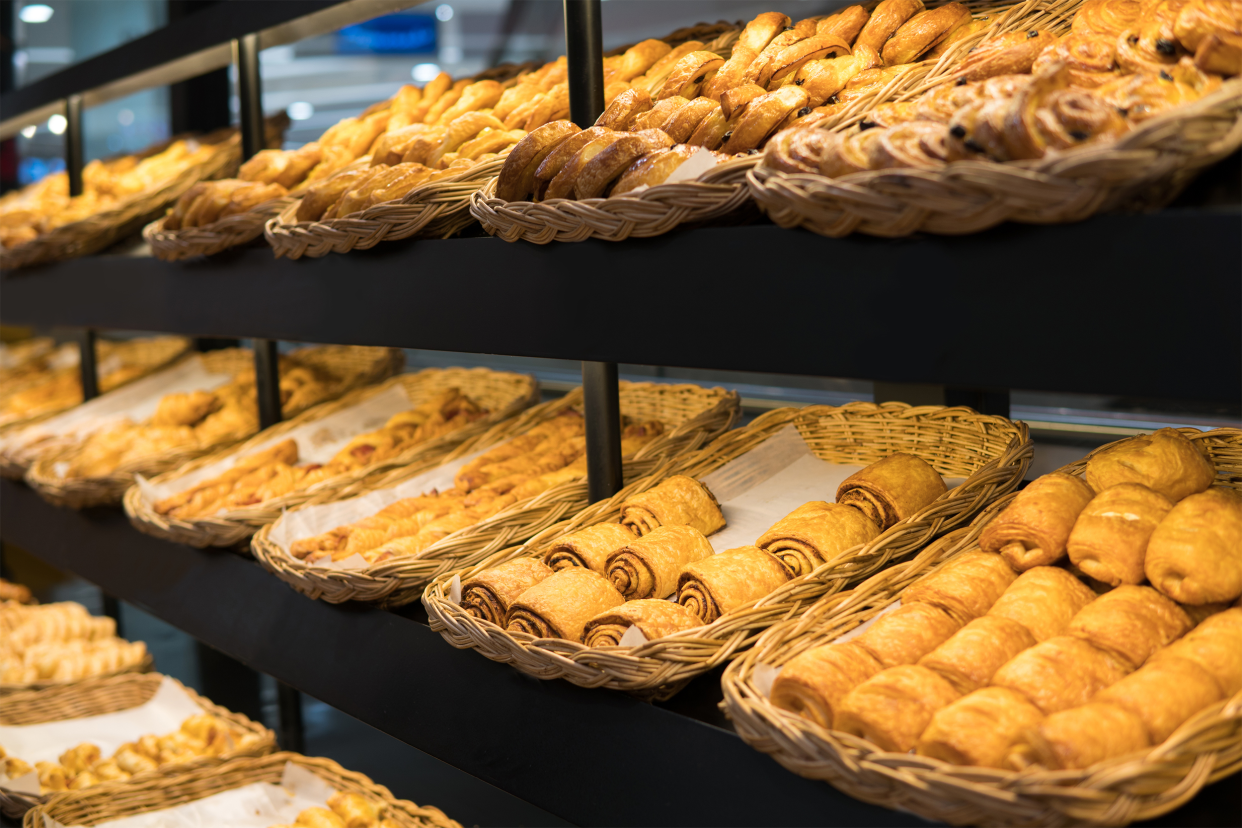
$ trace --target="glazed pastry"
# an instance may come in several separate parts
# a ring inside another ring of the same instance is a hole
[[[948,705],[960,697],[960,693],[940,675],[924,667],[904,665],[887,669],[852,689],[838,705],[834,722],[834,729],[861,737],[887,751],[904,753],[914,748],[936,711]]]
[[[615,73],[615,77],[622,81],[628,82],[644,74],[658,60],[672,51],[671,47],[663,41],[655,39],[650,39],[640,42],[614,58],[606,58],[605,65]]]
[[[627,131],[638,116],[650,110],[653,105],[652,97],[645,91],[639,89],[631,88],[617,97],[597,120],[594,126],[603,127],[619,131]]]
[[[1148,663],[1152,664],[1166,659],[1177,658],[1192,661],[1210,674],[1217,683],[1223,697],[1231,697],[1242,689],[1242,608],[1234,607],[1210,617],[1183,637],[1152,656]]]
[[[562,198],[572,198],[579,175],[589,162],[613,144],[628,137],[625,133],[610,132],[589,142],[567,161],[559,173],[549,183],[541,199],[546,200]]]
[[[871,145],[882,137],[882,130],[870,129],[844,135],[840,133],[830,133],[833,137],[824,143],[824,153],[820,163],[819,172],[826,177],[835,178],[870,169]]]
[[[764,165],[769,168],[790,174],[805,173],[817,173],[821,159],[828,148],[834,144],[835,139],[834,134],[822,129],[804,128],[783,130],[769,142],[765,149]]]
[[[642,76],[634,79],[632,86],[653,95],[661,88],[681,59],[693,52],[702,50],[704,43],[696,40],[689,40],[672,49],[655,62]]]
[[[773,90],[793,79],[796,74],[807,62],[849,56],[851,52],[848,42],[839,37],[831,34],[810,36],[768,54],[766,59],[762,55],[748,71],[756,73],[753,83],[767,89]]]
[[[754,546],[738,548],[704,558],[684,567],[678,579],[678,602],[694,613],[706,623],[711,623],[721,616],[735,609],[765,597],[789,580],[789,573],[777,558]]]
[[[607,559],[605,574],[620,593],[628,600],[651,598],[665,598],[676,590],[679,575],[687,565],[714,555],[711,545],[699,531],[691,526],[670,524],[658,527],[614,552]]]
[[[680,631],[700,626],[702,622],[695,614],[675,602],[659,599],[641,599],[627,602],[618,607],[605,611],[589,621],[585,628],[583,641],[589,647],[615,646],[620,644],[621,639],[631,626],[637,627],[649,641],[668,636]]]
[[[693,135],[700,123],[711,114],[720,109],[720,104],[710,98],[700,97],[692,100],[684,107],[668,118],[656,128],[664,133],[675,143],[684,143]]]
[[[937,60],[950,49],[958,43],[974,35],[987,30],[994,22],[989,18],[985,16],[979,18],[967,20],[964,24],[954,29],[942,40],[922,56],[922,60]]]
[[[919,660],[919,664],[941,675],[961,693],[969,693],[988,685],[996,671],[1023,651],[1035,645],[1036,641],[1029,631],[1018,622],[999,616],[984,615],[970,622],[937,648]]]
[[[912,63],[958,28],[970,22],[971,13],[962,3],[949,3],[934,9],[920,11],[908,20],[883,44],[882,55],[884,62],[889,65]]]
[[[979,543],[984,550],[1002,555],[1011,566],[1019,571],[1050,564],[1060,559],[1066,552],[1066,545],[1077,518],[1094,496],[1092,488],[1080,478],[1057,472],[1038,477],[1018,494],[1003,511],[984,528]]]
[[[810,61],[803,64],[798,70],[794,81],[809,95],[805,107],[819,107],[843,90],[849,82],[863,72],[881,65],[881,58],[876,51],[866,46],[856,46],[851,55]]]
[[[581,642],[585,624],[603,611],[624,603],[624,599],[606,578],[588,569],[575,567],[556,572],[525,591],[511,607],[507,616],[507,630],[511,633],[520,632],[539,638],[559,638]]]
[[[1071,635],[1052,638],[1024,651],[1000,668],[993,677],[993,685],[1012,689],[1022,693],[1046,715],[1085,704],[1097,693],[1124,677],[1131,669],[1126,663],[1080,638]]]
[[[855,642],[850,642],[820,646],[804,652],[783,666],[772,686],[771,701],[774,706],[791,712],[828,729],[832,729],[837,706],[850,690],[880,672],[884,667],[875,657]]]
[[[836,498],[837,503],[856,507],[870,518],[882,531],[914,515],[946,492],[947,488],[942,478],[928,463],[920,458],[906,453],[895,453],[850,476],[838,488]]]
[[[1085,478],[1097,492],[1121,483],[1139,483],[1162,494],[1175,503],[1188,496],[1206,490],[1214,479],[1215,473],[1211,463],[1197,446],[1176,429],[1163,428],[1150,435],[1131,438],[1091,455],[1086,465]]]
[[[686,144],[682,144],[646,154],[634,162],[617,180],[611,192],[612,196],[620,195],[644,186],[651,187],[662,183],[696,151],[697,147]]]
[[[1230,76],[1242,74],[1242,35],[1232,34],[1212,34],[1202,39],[1194,55],[1194,65],[1204,72]]]
[[[776,12],[760,13],[747,24],[732,47],[731,57],[720,68],[714,78],[706,82],[700,94],[706,97],[717,99],[726,91],[741,84],[746,71],[754,61],[776,36],[787,28],[792,20],[787,15]]]
[[[948,163],[966,157],[950,140],[949,126],[943,124],[913,120],[888,129],[876,130],[880,133],[879,138],[869,144],[868,167],[874,170],[895,168],[900,169],[940,169]],[[913,109],[915,104],[903,104],[908,110]],[[872,112],[872,117],[879,115],[879,110]]]
[[[653,99],[660,100],[674,96],[678,96],[688,99],[697,97],[705,81],[722,67],[725,59],[709,51],[694,51],[684,56],[675,64],[668,77],[658,90],[653,90],[652,95]]]
[[[1129,711],[1141,720],[1152,744],[1161,744],[1179,727],[1198,712],[1225,698],[1213,676],[1196,663],[1182,658],[1166,657],[1148,664],[1098,694],[1094,700],[1111,703]]]
[[[917,753],[954,764],[996,768],[1003,768],[1012,745],[1023,733],[1035,726],[1044,718],[1043,714],[1020,693],[1003,687],[986,687],[963,697],[938,710],[918,740]]]
[[[580,200],[602,196],[610,184],[637,160],[648,153],[672,146],[673,140],[663,131],[656,129],[634,134],[624,135],[604,148],[581,167],[576,176],[573,187],[573,197]]]
[[[725,136],[721,151],[730,155],[757,149],[790,114],[804,108],[809,100],[807,93],[795,85],[782,87],[750,101]]]
[[[1145,72],[1122,76],[1103,85],[1096,90],[1095,97],[1125,111],[1129,120],[1139,123],[1177,106],[1197,100],[1217,90],[1221,82],[1219,76],[1204,74],[1189,57],[1178,63],[1155,72]],[[1146,462],[1132,470],[1136,477],[1116,481],[1125,482],[1130,480],[1148,485],[1140,470],[1146,467]],[[1168,491],[1161,491],[1168,497]]]
[[[1075,87],[1086,89],[1096,88],[1116,78],[1116,43],[1114,38],[1071,32],[1044,50],[1033,64],[1032,71],[1037,73],[1046,69],[1051,63],[1060,62],[1065,64],[1070,77],[1070,83]]]
[[[838,36],[847,43],[854,44],[858,36],[869,19],[871,14],[860,4],[843,9],[835,14],[820,19],[816,25],[816,34],[822,35],[829,34]]]
[[[756,541],[755,545],[779,558],[794,577],[808,574],[821,565],[837,558],[840,554],[869,542],[880,533],[872,521],[856,509],[838,504],[823,502],[812,502],[802,506],[776,523]]]
[[[725,519],[715,498],[705,485],[690,477],[677,475],[668,478],[652,489],[629,498],[621,505],[621,522],[640,537],[663,525],[685,525],[694,527],[706,537],[726,526]]]
[[[1144,562],[1149,540],[1156,527],[1173,507],[1173,503],[1160,494],[1138,483],[1122,483],[1105,490],[1093,498],[1080,514],[1070,535],[1067,545],[1070,560],[1090,577],[1114,586],[1122,584],[1138,585],[1145,579]]]
[[[954,558],[933,572],[921,578],[906,588],[902,594],[902,604],[927,603],[944,610],[963,625],[985,614],[1016,580],[1017,576],[1001,556],[977,550],[972,550]]]
[[[1242,497],[1226,488],[1211,488],[1204,492],[1187,497],[1172,508],[1151,535],[1145,560],[1145,572],[1152,585],[1173,599],[1186,604],[1201,604],[1232,601],[1242,595]]]
[[[1044,50],[1055,43],[1057,39],[1050,31],[1034,30],[1011,32],[985,41],[964,56],[958,77],[968,82],[979,81],[1004,75],[1025,74],[1030,72],[1035,61]]]
[[[548,548],[543,557],[544,563],[554,571],[570,567],[585,567],[603,575],[607,573],[606,563],[609,557],[635,540],[635,535],[626,527],[617,523],[603,523],[585,528],[561,538]]]
[[[884,0],[874,8],[867,22],[860,31],[853,46],[865,46],[881,52],[884,46],[905,23],[917,13],[925,9],[922,0]]]
[[[991,608],[988,614],[1016,621],[1028,629],[1038,643],[1065,633],[1071,620],[1097,596],[1092,590],[1067,571],[1054,567],[1036,567],[1020,575]]]
[[[1142,721],[1127,709],[1105,702],[1093,702],[1082,706],[1048,715],[1037,727],[1022,735],[1013,747],[1007,763],[1017,771],[1035,763],[1051,770],[1065,770],[1086,768],[1105,760],[1149,747],[1150,743]]]
[[[472,616],[500,625],[505,621],[511,604],[528,589],[539,583],[551,575],[553,570],[536,558],[523,557],[512,560],[483,571],[462,583],[461,590],[461,606]]]
[[[1157,0],[1145,4],[1142,13],[1134,26],[1120,35],[1117,40],[1117,59],[1122,68],[1131,72],[1158,71],[1165,66],[1176,63],[1185,53],[1175,34],[1175,25],[1179,14],[1189,0]]]
[[[1085,0],[1073,18],[1071,26],[1073,32],[1115,38],[1136,24],[1145,4],[1144,0]]]
[[[913,664],[945,642],[961,628],[961,624],[943,610],[930,604],[913,603],[903,605],[899,609],[878,618],[862,633],[854,641],[878,660],[885,668]]]
[[[745,84],[727,90],[720,98],[721,111],[726,119],[732,119],[740,115],[746,106],[752,101],[767,94],[768,90],[761,86],[754,84]]]
[[[1191,620],[1182,609],[1152,588],[1144,586],[1123,585],[1101,596],[1081,610],[1068,625],[1067,634],[1083,639],[1126,662],[1131,670],[1140,666],[1154,653],[1191,629]]]

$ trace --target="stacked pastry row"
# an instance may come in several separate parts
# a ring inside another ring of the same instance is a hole
[[[310,563],[345,560],[359,554],[368,564],[417,555],[454,532],[472,526],[519,502],[560,484],[585,478],[587,472],[585,424],[581,414],[571,409],[478,456],[456,473],[453,488],[398,500],[365,519],[337,527],[319,535],[293,542],[289,553]],[[657,438],[665,429],[658,420],[623,424],[621,454],[628,457]]]
[[[10,602],[33,605],[38,603],[29,587],[0,577],[0,607]]]
[[[1008,33],[989,40],[967,53],[953,84],[944,84],[913,100],[880,105],[854,130],[838,134],[816,127],[838,111],[839,102],[812,111],[769,144],[763,164],[773,169],[792,173],[815,172],[833,178],[861,171],[896,168],[937,169],[957,160],[1013,161],[1035,159],[1096,142],[1113,141],[1138,124],[1169,109],[1202,98],[1219,88],[1223,77],[1242,73],[1242,5],[1234,0],[1087,0],[1075,16],[1070,33],[1060,38],[1042,30]]]
[[[132,776],[157,769],[162,766],[187,762],[203,757],[219,756],[227,752],[247,749],[260,740],[259,736],[234,727],[223,718],[204,713],[185,718],[178,730],[161,736],[145,735],[135,741],[123,744],[110,757],[104,758],[98,745],[84,742],[62,753],[57,762],[39,761],[32,766],[18,757],[8,756],[0,745],[0,758],[4,763],[4,771],[9,779],[15,779],[33,771],[37,773],[42,794],[89,788],[104,782],[128,779]]]
[[[391,459],[416,446],[457,430],[487,415],[487,411],[456,388],[449,388],[409,410],[393,415],[382,428],[356,436],[325,464],[308,463],[300,465],[297,440],[287,439],[265,450],[240,459],[227,471],[157,502],[154,508],[157,513],[181,519],[193,519],[226,510],[256,505],[349,472]]]
[[[399,828],[400,823],[395,820],[386,818],[384,806],[355,793],[339,792],[328,798],[325,807],[313,807],[302,810],[291,825],[275,825],[270,828]]]
[[[142,663],[148,654],[143,642],[129,642],[116,636],[114,619],[91,616],[82,605],[72,602],[32,605],[7,600],[0,604],[0,684],[28,684],[40,681],[72,681],[115,673]]]
[[[540,638],[565,638],[595,647],[617,645],[632,626],[650,640],[707,624],[732,611],[767,596],[791,578],[801,576],[876,538],[880,533],[931,503],[947,490],[941,477],[921,459],[899,452],[849,477],[838,489],[836,502],[810,501],[777,522],[752,545],[715,553],[707,537],[727,525],[717,500],[701,482],[687,476],[673,476],[622,504],[620,522],[597,524],[561,538],[539,558],[518,558],[482,572],[462,583],[461,605],[470,615]]]

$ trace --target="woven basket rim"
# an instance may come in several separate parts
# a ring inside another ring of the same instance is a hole
[[[261,236],[267,220],[298,199],[287,195],[263,202],[245,212],[228,216],[206,225],[170,230],[164,230],[167,215],[161,217],[143,227],[142,236],[157,257],[167,261],[174,261],[197,255],[212,255],[234,246],[244,244]]]
[[[48,680],[17,684],[11,683],[0,683],[0,698],[6,698],[12,694],[28,692],[42,692],[70,687],[84,680]],[[152,654],[148,651],[142,660],[135,664],[91,678],[108,678],[132,673],[143,674],[151,672],[154,668],[154,659]]]

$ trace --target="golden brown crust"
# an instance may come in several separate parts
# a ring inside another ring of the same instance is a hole
[[[866,739],[887,751],[904,753],[912,750],[936,712],[959,698],[961,694],[940,675],[926,668],[915,665],[904,665],[885,670],[854,688],[839,704],[834,721],[834,729]]]
[[[1124,483],[1109,488],[1094,497],[1079,515],[1067,543],[1070,560],[1089,576],[1110,585],[1139,584],[1145,579],[1144,563],[1148,542],[1156,527],[1174,505],[1162,495],[1140,484]]]
[[[959,77],[968,81],[978,81],[1004,75],[1025,74],[1029,72],[1040,53],[1056,42],[1056,36],[1045,30],[1033,30],[1010,32],[983,42],[970,51],[962,61]]]
[[[1242,75],[1242,36],[1234,34],[1211,34],[1201,40],[1194,54],[1194,63],[1201,71],[1229,76]]]
[[[368,168],[370,169],[346,171],[339,173],[310,188],[302,198],[296,213],[298,222],[319,220],[329,208],[333,206],[346,191],[380,172],[382,168]]]
[[[777,558],[755,547],[742,547],[707,557],[685,566],[678,579],[678,602],[697,615],[706,623],[711,623],[721,616],[748,603],[760,600],[789,580],[789,573]]]
[[[809,61],[799,68],[795,81],[808,95],[807,106],[812,108],[820,106],[843,90],[850,81],[860,74],[881,64],[881,58],[874,50],[866,46],[856,46],[852,55],[822,60]]]
[[[867,543],[879,535],[879,530],[872,521],[855,509],[835,503],[811,502],[802,506],[777,522],[756,541],[755,545],[778,557],[795,577],[806,575],[826,562],[833,561],[846,551]]]
[[[672,115],[657,127],[669,136],[676,143],[685,143],[694,133],[700,123],[713,112],[720,109],[720,104],[710,98],[700,97],[695,99]]]
[[[1079,515],[1095,495],[1091,486],[1080,478],[1057,472],[1039,477],[1028,486],[994,519],[985,527],[979,541],[984,550],[1003,555],[1012,567],[1020,571],[1053,563],[1065,554],[1067,541]]]
[[[885,63],[889,65],[911,63],[951,34],[954,30],[967,24],[971,19],[970,11],[962,3],[949,3],[934,9],[926,9],[917,13],[904,23],[883,46],[881,53]]]
[[[682,525],[693,526],[706,537],[727,525],[718,503],[708,488],[698,480],[682,475],[676,475],[668,478],[650,490],[635,495],[624,502],[621,507],[621,523],[627,526],[640,537],[663,525]]]
[[[1143,722],[1152,744],[1161,744],[1183,723],[1201,710],[1223,699],[1223,695],[1214,677],[1195,662],[1176,657],[1167,657],[1149,663],[1100,693],[1095,700],[1112,703],[1133,713]]]
[[[885,44],[900,28],[908,20],[924,8],[923,0],[883,0],[872,12],[869,19],[856,38],[854,46],[863,45],[882,53]]]
[[[451,76],[447,73],[441,72],[423,87],[421,99],[409,112],[413,123],[422,122],[433,105],[452,87],[453,83]]]
[[[1055,713],[1049,716],[1034,729],[1023,734],[1012,749],[1009,764],[1016,770],[1021,770],[1029,764],[1037,764],[1052,771],[1086,768],[1104,760],[1141,750],[1150,745],[1146,731],[1140,719],[1128,710],[1106,702],[1093,702],[1076,708]]]
[[[849,44],[838,35],[816,35],[797,42],[772,55],[757,78],[756,83],[768,89],[774,89],[786,82],[790,75],[796,75],[797,71],[809,61],[847,56],[851,54]]]
[[[537,168],[535,176],[536,181],[549,182],[557,176],[577,153],[584,147],[591,142],[614,133],[605,127],[592,127],[571,134],[554,148]]]
[[[621,594],[629,600],[652,598],[662,599],[671,595],[676,588],[679,575],[687,565],[713,555],[712,546],[696,528],[682,525],[664,525],[632,541],[608,556],[605,574]]]
[[[569,100],[568,83],[561,83],[553,87],[533,101],[534,105],[522,127],[528,131],[553,121],[568,118],[569,114]]]
[[[1085,0],[1074,16],[1071,26],[1074,33],[1091,34],[1115,38],[1123,32],[1133,27],[1142,13],[1145,0]]]
[[[674,96],[656,102],[651,109],[636,116],[629,126],[627,131],[637,131],[654,128],[658,128],[671,117],[690,104],[689,100],[679,96]]]
[[[728,90],[741,84],[749,66],[778,34],[788,27],[791,21],[787,15],[777,12],[766,12],[757,16],[749,22],[734,44],[730,59],[719,69],[715,77],[705,85],[701,93],[705,97],[717,99]]]
[[[638,116],[650,110],[653,105],[652,98],[646,91],[632,88],[617,96],[596,121],[595,126],[608,128],[620,131],[626,131]]]
[[[457,119],[466,114],[492,108],[500,99],[504,91],[500,84],[494,80],[482,80],[471,84],[463,89],[462,95],[454,105],[446,109],[440,116],[440,123],[450,124]],[[498,121],[499,126],[493,128],[503,128],[503,124]]]
[[[688,139],[686,143],[696,146],[701,146],[711,150],[717,149],[723,141],[725,135],[728,131],[728,121],[721,110],[717,109],[712,111],[702,120]]]
[[[836,502],[857,507],[883,530],[914,515],[946,492],[947,488],[941,476],[924,460],[908,453],[896,452],[852,475],[840,484],[836,494]]]
[[[557,121],[545,125],[528,134],[510,152],[498,177],[496,191],[496,196],[506,201],[524,201],[533,198],[536,172],[547,157],[563,142],[580,132],[579,128],[570,121]]]
[[[856,39],[870,17],[870,13],[862,5],[854,5],[846,8],[817,22],[816,29],[816,34],[823,35],[835,35],[850,44],[854,44]]]
[[[1183,637],[1152,656],[1148,664],[1174,658],[1184,659],[1195,663],[1213,677],[1223,697],[1230,697],[1242,690],[1242,608],[1234,607],[1212,615]]]
[[[985,614],[1017,579],[1017,575],[1004,559],[997,555],[978,550],[971,550],[953,559],[932,573],[921,578],[906,588],[901,597],[905,604],[926,603],[939,607],[964,624]]]
[[[1033,72],[1038,73],[1056,62],[1064,63],[1070,75],[1072,85],[1079,88],[1093,89],[1116,78],[1116,42],[1114,38],[1071,32],[1045,49],[1036,60],[1032,67]]]
[[[662,130],[647,130],[641,133],[625,135],[614,141],[582,166],[576,177],[572,195],[579,200],[604,196],[609,185],[633,163],[647,153],[672,146],[673,141]]]
[[[486,129],[505,131],[503,123],[489,114],[481,112],[469,112],[447,122],[447,128],[443,137],[437,147],[428,154],[424,164],[429,167],[441,168],[441,160],[446,154],[454,152],[463,144]]]
[[[1026,627],[1039,643],[1062,635],[1075,615],[1097,597],[1093,591],[1067,571],[1056,567],[1035,567],[1021,574],[989,610],[989,614],[1014,620]]]
[[[939,123],[917,120],[913,102],[903,103],[903,115],[910,115],[910,120],[897,123],[881,131],[880,137],[870,145],[869,168],[875,170],[895,168],[928,169],[938,169],[953,161],[962,159],[965,155],[950,138],[949,127]]]
[[[600,614],[587,623],[584,633],[584,642],[589,647],[618,646],[621,639],[631,626],[637,627],[649,641],[665,637],[681,631],[701,626],[702,622],[697,616],[677,603],[660,599],[642,599],[630,601]]]
[[[618,523],[603,523],[585,528],[561,538],[548,548],[543,557],[544,563],[554,571],[574,566],[585,567],[604,575],[607,571],[607,558],[615,552],[623,548],[635,539],[635,535],[626,527]]]
[[[994,686],[977,690],[939,710],[921,736],[917,748],[918,754],[935,758],[954,764],[996,768],[1003,768],[1011,746],[1022,734],[1043,720],[1042,712],[1016,691]]]
[[[1096,453],[1088,461],[1085,472],[1086,479],[1096,490],[1101,491],[1119,483],[1128,482],[1140,483],[1164,495],[1172,501],[1176,502],[1189,495],[1206,490],[1216,476],[1211,463],[1197,446],[1176,429],[1163,428],[1149,436],[1145,435],[1120,442],[1107,451]]]
[[[721,149],[726,154],[730,155],[759,148],[789,114],[802,108],[807,104],[808,96],[800,87],[790,85],[756,98],[749,102],[740,116],[733,125]]]
[[[730,89],[723,93],[720,98],[721,109],[725,118],[729,119],[741,114],[742,110],[753,100],[768,93],[764,87],[754,84],[745,84]]]
[[[993,685],[1012,689],[1021,693],[1046,715],[1086,704],[1096,693],[1115,683],[1131,670],[1126,663],[1080,638],[1071,635],[1052,638],[1024,651],[1000,668],[993,677]]]
[[[1156,528],[1149,541],[1144,565],[1147,578],[1157,590],[1182,603],[1199,605],[1217,602],[1230,602],[1242,595],[1242,497],[1230,489],[1216,487],[1187,497],[1173,507]]]
[[[662,87],[678,62],[687,55],[693,52],[701,50],[704,44],[700,41],[690,40],[676,47],[656,61],[643,75],[632,80],[633,88],[638,88],[653,94]]]
[[[962,693],[969,693],[988,685],[997,670],[1020,653],[1037,643],[1026,627],[1014,621],[999,616],[985,615],[970,622],[941,645],[920,660],[919,664],[940,674]]]
[[[687,144],[681,144],[670,148],[648,153],[634,162],[617,180],[611,193],[612,196],[622,195],[644,185],[650,187],[663,183],[673,171],[687,160],[698,148]]]
[[[612,65],[616,72],[616,78],[620,81],[630,81],[644,74],[660,59],[672,51],[672,47],[660,40],[648,39],[636,44],[617,57]]]
[[[551,575],[554,571],[536,558],[518,558],[484,571],[463,582],[461,588],[461,606],[469,615],[500,625],[504,624],[510,606],[523,592]]]
[[[523,592],[508,612],[506,628],[510,632],[521,632],[540,638],[561,638],[573,641],[581,641],[586,623],[602,612],[624,603],[624,599],[603,576],[584,568],[569,568],[554,573]]]
[[[714,53],[706,51],[695,51],[684,56],[673,68],[668,77],[653,97],[660,100],[674,96],[678,96],[689,99],[697,97],[709,75],[717,71],[724,64],[724,59]]]
[[[1077,614],[1068,626],[1067,633],[1083,639],[1126,662],[1131,670],[1141,666],[1151,655],[1188,631],[1192,625],[1186,613],[1172,601],[1151,588],[1145,586],[1123,585],[1097,598]]]
[[[766,167],[791,174],[804,173],[817,173],[824,154],[836,139],[833,133],[813,128],[795,128],[783,130],[769,141],[765,149],[764,163]]]
[[[794,658],[783,667],[773,683],[770,699],[773,705],[801,716],[827,729],[832,729],[837,706],[850,690],[881,671],[884,667],[876,658],[853,642],[816,647]]]
[[[913,664],[946,641],[961,628],[962,624],[940,608],[930,604],[911,603],[877,619],[872,625],[854,640],[861,647],[870,653],[887,668],[902,665]]]
[[[993,24],[993,20],[986,16],[969,20],[962,25],[954,29],[931,49],[922,56],[922,60],[937,60],[956,44],[987,29]]]

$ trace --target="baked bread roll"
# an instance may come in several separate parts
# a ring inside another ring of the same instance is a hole
[[[621,594],[628,600],[651,598],[664,598],[672,594],[677,587],[679,575],[688,564],[710,557],[714,554],[711,545],[698,529],[684,525],[665,525],[654,529],[609,555],[606,564],[606,575]]]
[[[700,94],[706,97],[717,99],[726,91],[741,84],[746,71],[759,55],[777,35],[789,27],[791,20],[787,15],[777,12],[766,12],[758,15],[747,24],[733,45],[730,58],[721,66],[714,78],[706,81]]]
[[[1141,750],[1150,746],[1146,731],[1140,719],[1128,710],[1106,702],[1095,702],[1049,715],[1038,726],[1021,735],[1013,747],[1007,764],[1015,770],[1021,770],[1033,763],[1052,770],[1082,769],[1108,759]]]
[[[511,605],[520,595],[552,574],[553,570],[536,558],[523,557],[512,560],[486,570],[465,581],[461,589],[461,605],[466,612],[475,617],[500,625],[504,623]]]
[[[913,665],[904,665],[885,670],[851,690],[839,704],[834,722],[834,729],[864,738],[887,751],[904,753],[914,748],[936,712],[959,698],[961,694],[940,675],[924,667]]]
[[[1067,633],[1085,640],[1097,647],[1124,660],[1131,670],[1140,666],[1154,653],[1186,633],[1192,626],[1190,619],[1182,609],[1152,588],[1144,586],[1124,585],[1102,595],[1079,612],[1069,624]]]
[[[544,563],[554,571],[571,567],[585,567],[606,576],[607,570],[607,559],[613,554],[635,540],[635,535],[626,527],[617,523],[603,523],[585,528],[561,538],[548,548],[543,557]]]
[[[1085,704],[1098,692],[1115,683],[1131,671],[1127,663],[1075,636],[1060,636],[1043,642],[1021,653],[998,670],[993,678],[993,685],[1019,691],[1046,715]]]
[[[962,3],[949,3],[934,9],[920,11],[904,23],[883,46],[882,55],[885,64],[891,65],[912,63],[955,30],[971,21],[971,13]]]
[[[879,534],[879,530],[872,521],[856,509],[838,504],[817,501],[805,504],[776,523],[756,541],[755,545],[778,557],[795,577],[808,574],[819,566],[835,559],[843,552],[869,542]]]
[[[1175,503],[1188,496],[1206,490],[1214,480],[1215,474],[1212,464],[1197,446],[1176,429],[1162,428],[1154,433],[1122,441],[1107,449],[1091,455],[1086,465],[1085,478],[1097,492],[1122,483],[1139,483],[1162,494]]]
[[[677,475],[668,478],[652,489],[629,498],[621,505],[621,523],[640,537],[664,525],[691,525],[706,537],[725,527],[726,523],[718,503],[708,488],[698,480],[682,475]]]
[[[555,572],[525,591],[510,608],[507,617],[507,631],[524,633],[540,638],[560,638],[573,641],[581,641],[586,623],[604,611],[624,603],[624,599],[606,578],[588,569],[575,567]]]
[[[883,531],[912,516],[933,502],[947,491],[947,487],[939,474],[925,461],[914,455],[897,452],[852,475],[840,484],[836,496],[837,503],[856,507]]]
[[[871,654],[886,668],[902,665],[913,664],[945,642],[960,629],[961,624],[945,611],[930,604],[915,603],[903,605],[893,612],[878,618],[853,641]]]
[[[1023,651],[1035,645],[1036,641],[1029,631],[1018,622],[998,616],[985,615],[971,621],[931,652],[919,660],[919,664],[941,675],[963,694],[972,692],[989,684],[996,671]]]
[[[1092,488],[1079,477],[1055,472],[1038,478],[1018,494],[1003,511],[984,528],[979,543],[984,550],[1002,555],[1012,567],[1020,572],[1039,566],[1045,566],[1059,560],[1066,552],[1066,545],[1077,518],[1094,496]]]
[[[701,626],[702,622],[699,617],[679,604],[661,599],[642,599],[630,601],[600,614],[589,621],[585,628],[583,641],[588,647],[617,646],[630,627],[635,625],[648,640],[659,639],[683,630]]]
[[[799,655],[783,666],[773,683],[770,699],[773,705],[809,720],[827,729],[832,729],[837,706],[850,690],[880,672],[884,667],[874,656],[855,642],[819,646]]]
[[[573,188],[573,197],[579,200],[604,196],[610,184],[635,162],[648,153],[673,146],[673,140],[661,130],[655,129],[636,134],[625,135],[610,144],[582,166],[576,177]]]
[[[1224,697],[1228,698],[1242,690],[1242,608],[1234,607],[1210,617],[1185,636],[1152,656],[1147,664],[1153,664],[1167,659],[1178,658],[1194,662],[1214,678]]]
[[[918,740],[917,753],[954,764],[996,768],[1003,768],[1011,747],[1021,734],[1034,727],[1044,718],[1043,714],[1020,693],[1003,687],[986,687],[963,697],[938,710]]]
[[[1196,663],[1183,658],[1168,657],[1150,662],[1096,696],[1095,701],[1108,702],[1130,711],[1141,720],[1152,744],[1161,744],[1182,724],[1200,711],[1225,698],[1213,676]]]
[[[750,101],[730,126],[730,131],[725,134],[721,151],[729,155],[750,151],[759,148],[790,114],[804,108],[809,100],[808,94],[795,84],[776,89]]]
[[[1242,595],[1242,497],[1229,489],[1214,488],[1187,497],[1171,509],[1151,535],[1145,560],[1145,572],[1152,585],[1173,599],[1190,605],[1232,601]]]
[[[1095,496],[1078,517],[1067,543],[1070,560],[1090,577],[1114,586],[1122,584],[1138,585],[1145,579],[1144,565],[1147,546],[1151,535],[1174,504],[1165,497],[1141,484],[1123,483],[1112,487]]]
[[[1073,617],[1097,597],[1092,590],[1067,571],[1054,567],[1036,567],[1020,575],[990,609],[988,614],[1013,620],[1026,627],[1039,643],[1064,634]]]
[[[704,623],[711,623],[721,616],[739,607],[765,597],[789,580],[789,574],[780,560],[755,546],[737,548],[696,561],[684,567],[678,579],[677,601],[702,619]]]
[[[924,9],[923,0],[884,0],[873,9],[868,20],[859,33],[854,43],[855,48],[865,46],[881,52],[884,46],[905,22]]]
[[[932,573],[911,584],[902,594],[902,604],[927,603],[945,610],[960,623],[966,623],[985,614],[1015,581],[1018,576],[1000,556],[978,550],[972,550],[951,560]]]
[[[985,41],[965,55],[959,70],[959,78],[968,82],[1008,75],[1020,75],[1028,73],[1041,53],[1056,42],[1056,36],[1045,30],[1028,30],[1003,34]]]

